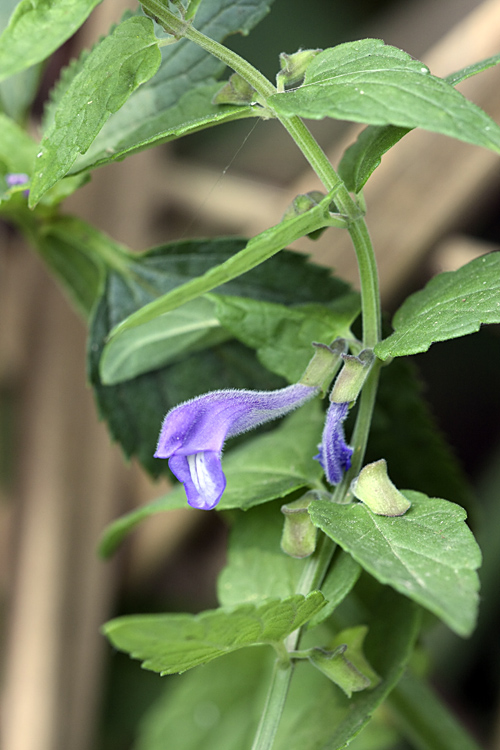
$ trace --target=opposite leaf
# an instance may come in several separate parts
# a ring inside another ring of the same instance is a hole
[[[224,72],[226,65],[192,42],[183,39],[173,44],[162,48],[162,62],[157,75],[134,93],[121,109],[110,117],[85,155],[77,158],[72,171],[79,171],[122,158],[127,155],[186,134],[227,121],[256,116],[260,107],[216,105],[211,101],[222,85],[216,81]],[[222,42],[227,36],[238,32],[246,35],[269,11],[273,0],[205,0],[198,9],[195,20],[195,28],[215,41]],[[157,37],[166,36],[160,27],[156,26]]]
[[[431,75],[427,67],[404,52],[377,39],[365,39],[324,50],[313,59],[307,70],[304,85],[294,91],[275,94],[269,98],[269,103],[279,114],[301,116],[316,119],[328,117],[376,125],[394,125],[406,128],[419,127],[500,152],[500,128],[485,112],[468,100],[444,80]]]
[[[317,590],[307,596],[297,595],[281,600],[271,600],[259,606],[249,604],[233,609],[221,609],[204,612],[198,615],[181,614],[124,616],[111,621],[104,626],[103,631],[115,647],[142,661],[144,668],[166,674],[181,673],[195,666],[209,662],[225,654],[247,646],[278,643],[303,624],[324,605],[324,596]]]
[[[36,164],[30,195],[30,206],[35,206],[45,192],[69,171],[79,152],[84,154],[109,116],[120,108],[136,88],[154,75],[162,61],[151,18],[132,17],[121,23],[93,49],[59,101],[54,116],[54,121],[42,140]]]
[[[448,340],[478,331],[481,324],[500,323],[500,253],[494,252],[476,259],[455,271],[441,273],[432,279],[425,288],[408,297],[396,313],[392,322],[395,332],[375,347],[375,353],[381,359],[425,352],[433,342]]]
[[[446,622],[449,627],[461,636],[468,636],[473,631],[477,616],[479,580],[476,570],[481,564],[481,554],[472,534],[465,523],[466,513],[461,507],[442,499],[429,498],[421,493],[404,491],[412,506],[406,515],[396,518],[376,516],[361,504],[339,505],[317,500],[309,507],[313,522],[354,557],[374,577],[424,606]]]
[[[0,37],[0,81],[45,59],[75,33],[101,0],[22,0],[15,9],[6,28]]]
[[[380,126],[370,125],[359,134],[357,139],[345,152],[339,164],[338,171],[346,186],[352,192],[359,193],[375,169],[380,165],[382,156],[409,132],[412,128],[403,128],[392,125]],[[500,63],[500,55],[495,55],[451,74],[444,79],[449,84],[454,86],[462,81]]]

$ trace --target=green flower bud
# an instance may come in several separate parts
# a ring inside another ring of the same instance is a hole
[[[353,355],[343,354],[342,357],[344,365],[334,385],[330,398],[331,401],[336,403],[355,402],[370,371],[374,359],[374,355],[372,349],[365,349],[360,353],[359,358]]]
[[[411,503],[395,486],[388,477],[386,459],[382,459],[364,467],[357,478],[351,483],[351,490],[355,497],[363,502],[374,514],[386,516],[402,516],[410,507]]]
[[[351,697],[352,693],[364,690],[370,687],[371,683],[369,678],[359,671],[350,660],[346,658],[345,653],[349,648],[344,644],[339,646],[332,651],[326,651],[320,648],[312,648],[309,658],[311,663],[344,691],[348,697]]]
[[[257,103],[258,95],[255,89],[243,78],[238,73],[233,73],[227,82],[217,93],[212,100],[213,104],[249,105]]]
[[[307,493],[302,497],[292,502],[281,507],[281,511],[285,517],[281,543],[281,547],[282,551],[294,558],[302,558],[310,556],[315,550],[316,546],[317,531],[317,527],[313,525],[307,509],[311,501],[317,497],[318,493],[312,491]]]
[[[285,87],[293,85],[302,81],[304,77],[307,68],[310,63],[317,54],[323,50],[319,49],[311,49],[305,50],[299,49],[297,52],[290,55],[286,53],[281,53],[279,57],[281,70],[277,75],[277,86],[279,91],[283,91]]]

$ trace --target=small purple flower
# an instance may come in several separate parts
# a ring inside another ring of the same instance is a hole
[[[319,453],[315,458],[321,464],[328,482],[334,486],[342,480],[343,472],[350,468],[353,449],[345,443],[343,424],[348,412],[349,402],[342,403],[331,402],[327,414],[321,442],[319,446]]]
[[[299,383],[274,391],[226,390],[214,391],[180,404],[167,413],[162,426],[155,454],[156,458],[168,458],[171,471],[184,485],[189,504],[197,509],[211,510],[219,501],[227,484],[221,465],[221,455],[225,439],[240,434],[286,414],[307,401],[319,392],[319,387],[307,386]]]
[[[9,188],[16,186],[24,185],[29,182],[29,176],[24,173],[8,173],[5,177],[6,183]],[[26,197],[29,193],[29,189],[22,192]]]

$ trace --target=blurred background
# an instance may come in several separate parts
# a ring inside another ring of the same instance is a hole
[[[166,483],[151,483],[134,463],[126,465],[98,419],[85,379],[85,326],[35,256],[8,224],[0,224],[0,431],[3,446],[0,468],[0,621],[2,644],[2,733],[4,750],[125,750],[132,747],[136,723],[167,682],[124,657],[112,656],[98,628],[110,616],[127,611],[198,610],[215,605],[215,576],[224,563],[225,525],[218,515],[176,510],[139,527],[112,562],[99,561],[95,552],[100,533],[109,520],[163,493]],[[91,182],[68,200],[64,207],[134,249],[144,249],[176,238],[221,234],[252,235],[277,222],[296,194],[320,187],[298,151],[276,122],[242,121],[164,145],[94,172]],[[453,447],[477,496],[474,524],[484,552],[482,608],[478,632],[466,643],[439,627],[429,644],[435,659],[434,683],[476,736],[490,748],[500,747],[499,678],[499,603],[500,453],[499,330],[488,326],[475,336],[433,346],[427,356],[414,358],[438,424]],[[390,313],[407,293],[419,288],[435,273],[456,268],[500,244],[500,163],[493,153],[427,133],[413,131],[386,156],[366,188],[368,223],[378,256],[385,309]],[[379,37],[424,61],[435,75],[444,75],[500,51],[500,0],[308,0],[275,0],[272,12],[248,38],[232,37],[228,44],[274,78],[280,52],[327,46],[367,36]],[[97,40],[126,9],[137,7],[133,0],[103,0],[82,29],[51,60],[44,71],[31,124],[35,133],[46,94],[70,59]],[[300,240],[296,247],[357,285],[354,255],[341,231],[329,230],[319,241]],[[499,67],[465,81],[459,88],[500,122]],[[310,125],[335,165],[358,127],[325,120]],[[0,90],[4,109],[12,104],[12,93]]]

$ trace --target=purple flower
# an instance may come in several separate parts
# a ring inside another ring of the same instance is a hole
[[[167,413],[162,426],[155,454],[156,458],[168,458],[171,471],[184,485],[188,502],[192,507],[209,510],[219,502],[227,483],[221,464],[221,454],[226,438],[235,436],[286,414],[304,403],[318,393],[320,389],[298,383],[275,391],[225,390],[214,391],[181,404]]]
[[[29,176],[24,173],[9,173],[5,175],[5,179],[8,187],[10,188],[15,186],[24,185],[29,182]],[[26,197],[29,193],[29,189],[22,192]]]
[[[320,463],[325,473],[326,479],[330,484],[335,485],[341,481],[344,472],[350,468],[353,449],[345,443],[343,424],[348,412],[349,402],[341,403],[331,402],[327,414],[321,442],[319,446],[319,454],[315,457]]]

